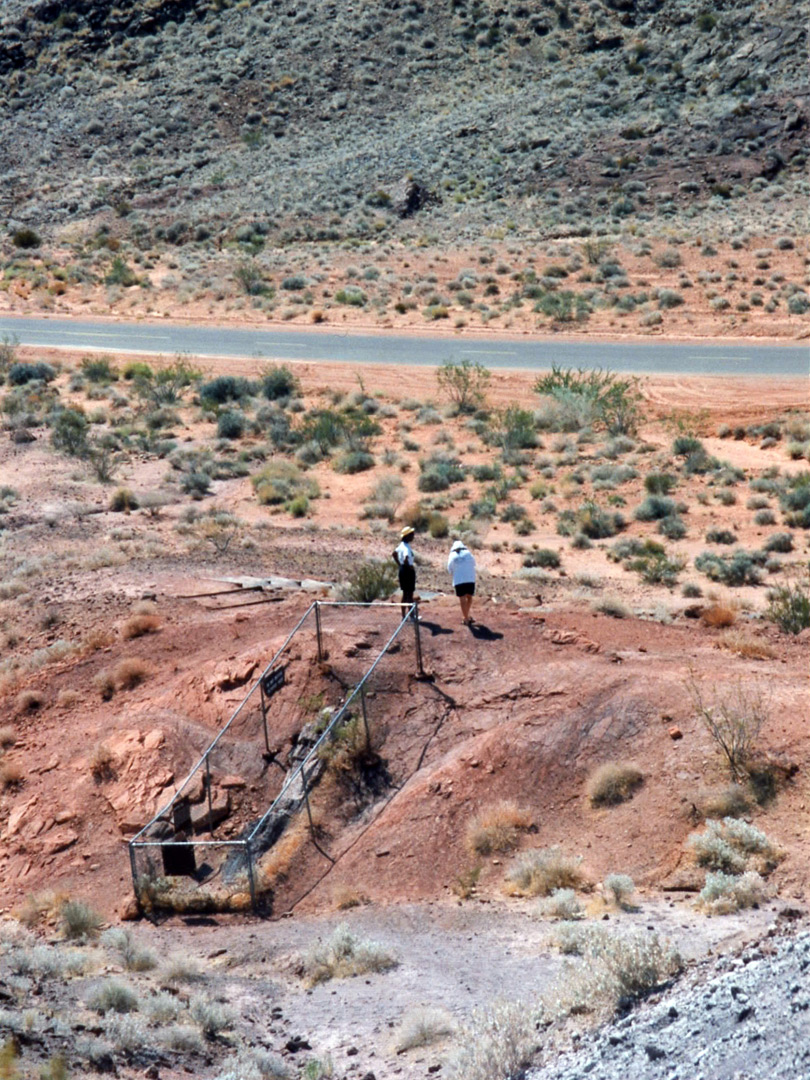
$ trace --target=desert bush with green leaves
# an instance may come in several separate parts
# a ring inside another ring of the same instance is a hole
[[[335,929],[327,940],[314,943],[302,958],[302,974],[307,983],[312,986],[336,978],[344,978],[363,974],[385,972],[397,966],[399,961],[381,944],[359,938],[344,924]]]

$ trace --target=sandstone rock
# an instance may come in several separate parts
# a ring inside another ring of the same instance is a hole
[[[48,835],[43,844],[42,851],[44,855],[51,855],[65,850],[78,841],[78,834],[74,831],[70,829],[57,829]]]
[[[154,750],[158,749],[163,745],[164,739],[164,734],[162,730],[158,729],[153,729],[144,736],[143,741],[143,746],[145,750]]]

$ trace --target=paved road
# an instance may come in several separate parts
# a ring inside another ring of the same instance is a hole
[[[497,338],[484,340],[465,336],[433,337],[238,329],[134,323],[0,317],[0,336],[10,335],[26,345],[175,355],[253,357],[270,360],[326,360],[356,364],[383,363],[436,366],[450,359],[478,361],[491,368],[520,369],[548,369],[553,362],[566,366],[605,367],[617,372],[638,372],[662,374],[810,375],[810,345],[668,344],[658,341],[631,343],[601,343]]]

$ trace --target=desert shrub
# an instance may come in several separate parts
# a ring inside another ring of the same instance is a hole
[[[192,1000],[189,1011],[192,1018],[199,1026],[203,1034],[209,1038],[213,1038],[221,1031],[232,1027],[234,1020],[234,1015],[229,1009],[217,1002],[200,996]]]
[[[91,774],[97,783],[101,783],[114,779],[116,775],[114,755],[106,744],[102,742],[96,746],[89,758],[89,763]]]
[[[560,888],[579,888],[583,880],[580,866],[582,858],[567,856],[557,847],[527,851],[518,856],[508,872],[507,880],[510,890],[521,895],[534,896],[546,896]]]
[[[371,453],[361,450],[350,450],[341,454],[334,460],[333,467],[336,472],[347,474],[355,474],[373,468],[375,464],[375,459]]]
[[[267,400],[274,401],[290,397],[298,392],[299,386],[298,380],[287,365],[268,365],[262,369],[260,379],[261,392]]]
[[[317,498],[320,493],[316,482],[305,477],[297,466],[291,462],[280,460],[275,460],[270,462],[251,478],[258,502],[262,505],[278,505],[287,503],[299,495],[304,494],[310,499]]]
[[[152,970],[157,966],[157,959],[154,953],[137,942],[131,930],[124,928],[112,928],[101,934],[101,944],[119,956],[121,961],[127,970],[141,972]]]
[[[370,603],[378,599],[386,599],[397,589],[397,575],[396,568],[392,562],[371,559],[358,564],[349,577],[345,590],[346,599],[355,602]]]
[[[741,549],[733,553],[731,557],[724,557],[711,552],[704,552],[695,558],[694,563],[696,569],[711,579],[731,587],[741,586],[745,584],[758,585],[761,581],[761,574],[754,562],[750,553]]]
[[[199,395],[202,401],[217,404],[224,404],[230,401],[240,401],[258,392],[258,385],[243,377],[228,375],[223,375],[201,385]]]
[[[23,226],[13,231],[11,239],[14,246],[24,250],[38,248],[42,242],[40,237],[35,230],[27,226]]]
[[[112,1012],[122,1014],[137,1011],[140,1003],[136,991],[128,985],[115,980],[107,980],[94,990],[87,1001],[88,1008],[102,1015]]]
[[[746,908],[758,906],[766,896],[765,884],[761,876],[755,871],[747,871],[740,875],[728,874],[721,871],[707,873],[705,885],[699,896],[699,905],[710,914],[727,914]]]
[[[700,452],[705,453],[705,450],[701,441],[697,437],[689,435],[679,435],[674,440],[672,446],[672,453],[677,456],[683,457],[687,457],[691,454]]]
[[[118,380],[118,373],[113,366],[110,357],[104,356],[86,356],[81,361],[81,373],[89,382],[100,384],[106,384]]]
[[[428,1006],[411,1009],[401,1020],[394,1041],[394,1049],[398,1054],[414,1048],[428,1046],[455,1032],[456,1026],[452,1017],[446,1010]]]
[[[761,509],[756,512],[754,516],[754,523],[761,526],[774,524],[776,520],[774,512],[769,509]],[[749,500],[750,503],[753,500]]]
[[[231,440],[240,438],[244,435],[246,428],[246,418],[242,412],[235,410],[225,410],[218,415],[217,422],[217,434],[219,438]]]
[[[465,470],[457,459],[443,454],[435,454],[426,460],[419,463],[421,472],[418,483],[418,490],[427,493],[435,493],[446,490],[453,484],[463,481],[466,475]]]
[[[431,537],[435,539],[443,538],[448,535],[450,526],[448,519],[442,514],[437,511],[432,511],[429,517],[428,526],[428,532]]]
[[[460,1048],[448,1063],[448,1073],[452,1080],[489,1080],[524,1077],[538,1047],[538,1038],[531,1011],[523,1004],[502,1004],[487,1012],[474,1011],[469,1027],[459,1038]]]
[[[761,870],[773,869],[781,855],[773,842],[760,830],[746,822],[733,817],[726,817],[721,821],[709,819],[704,832],[691,834],[686,843],[700,866],[729,873],[742,873],[749,860],[755,857]]]
[[[141,659],[133,657],[120,660],[115,666],[112,673],[116,688],[120,690],[130,690],[135,688],[145,680],[150,673],[149,666]]]
[[[637,767],[629,763],[607,762],[598,768],[589,779],[587,786],[588,797],[592,806],[609,806],[616,805],[631,798],[643,783],[643,774]]]
[[[184,473],[180,482],[181,490],[186,494],[190,495],[194,499],[199,499],[210,492],[211,478],[208,473],[200,469],[195,469]]]
[[[114,512],[129,512],[138,508],[139,504],[137,496],[128,488],[123,487],[117,489],[110,498],[109,509]]]
[[[46,700],[44,694],[40,691],[29,689],[20,692],[17,696],[16,701],[16,708],[19,713],[30,713],[35,712],[41,708]]]
[[[684,303],[683,295],[672,289],[662,288],[657,291],[657,295],[658,305],[660,309],[671,309],[681,305]]]
[[[467,848],[472,855],[486,856],[495,852],[502,852],[513,850],[518,844],[520,833],[530,827],[532,823],[531,816],[527,810],[520,808],[514,801],[502,801],[480,811],[469,821],[465,838]]]
[[[560,555],[552,549],[544,548],[528,552],[524,555],[523,562],[523,567],[540,567],[554,569],[558,568],[561,564]]]
[[[700,792],[696,799],[696,804],[699,811],[705,818],[713,818],[740,817],[747,813],[751,807],[750,800],[744,787],[735,783],[725,787]]]
[[[60,913],[62,931],[68,939],[85,939],[95,937],[98,933],[103,921],[100,915],[86,903],[78,900],[68,900],[63,904]]]
[[[405,487],[401,479],[397,475],[381,476],[377,481],[364,508],[364,517],[386,518],[389,522],[393,520],[405,494]]]
[[[720,628],[732,626],[736,622],[737,614],[736,609],[723,603],[713,603],[702,611],[701,616],[702,621],[708,626],[715,628]]]
[[[579,902],[573,889],[555,889],[550,895],[541,901],[539,909],[541,914],[546,917],[569,921],[580,919],[584,916],[584,910]]]
[[[676,508],[674,500],[660,495],[650,495],[634,510],[634,517],[640,521],[650,521],[659,520],[675,514]]]
[[[596,369],[590,371],[552,366],[551,373],[538,379],[534,387],[536,393],[549,398],[566,413],[575,415],[578,411],[583,420],[589,414],[593,416],[593,421],[603,427],[612,435],[633,434],[642,418],[640,384],[637,378],[621,379],[608,370]],[[580,409],[571,408],[578,404]]]
[[[7,374],[8,383],[12,386],[21,386],[33,381],[50,382],[56,378],[56,369],[51,365],[44,362],[15,362],[9,368]]]
[[[707,531],[705,536],[706,542],[727,545],[731,545],[737,542],[737,535],[731,531],[717,528],[712,528]]]
[[[558,932],[567,952],[580,954],[587,962],[576,969],[569,968],[558,986],[544,1001],[551,1017],[585,1013],[610,1015],[623,1003],[648,993],[680,970],[682,963],[678,953],[652,932],[639,931],[619,935],[603,926],[565,926]]]
[[[657,528],[659,533],[671,540],[678,540],[684,538],[687,532],[687,528],[682,518],[676,514],[662,517],[658,522]]]
[[[739,682],[729,689],[716,691],[712,699],[706,696],[699,682],[692,672],[686,685],[694,707],[711,737],[722,753],[728,765],[732,781],[737,782],[744,778],[747,764],[752,757],[759,734],[767,716],[767,704],[760,687],[748,687]]]
[[[560,515],[557,530],[562,535],[572,535],[578,532],[590,539],[601,539],[613,536],[625,527],[625,521],[623,515],[617,511],[608,511],[594,501],[590,500],[581,505],[570,517],[570,528],[564,532],[565,522],[569,520],[565,511]]]
[[[121,627],[121,637],[125,640],[136,638],[147,634],[156,632],[160,627],[161,624],[158,615],[145,613],[143,614],[136,614],[131,616],[125,620]]]
[[[595,611],[612,617],[621,619],[630,617],[632,613],[631,609],[622,601],[618,597],[608,596],[595,601],[592,606]]]
[[[645,477],[644,484],[645,489],[649,495],[664,496],[668,495],[677,482],[677,478],[671,474],[654,472],[649,474]]]
[[[438,368],[436,376],[440,390],[445,393],[461,413],[473,413],[483,404],[487,385],[490,378],[490,372],[484,365],[468,360],[461,361],[447,361]]]
[[[783,632],[797,634],[810,626],[810,590],[805,582],[797,580],[782,586],[778,586],[769,592],[769,605],[766,616],[778,625]]]
[[[375,942],[359,939],[344,925],[340,925],[328,941],[315,943],[303,958],[302,965],[304,977],[309,985],[313,986],[333,978],[341,978],[373,972],[384,972],[398,965],[398,960],[381,945]]]
[[[788,553],[793,550],[793,537],[791,533],[785,532],[780,532],[774,534],[768,538],[763,546],[763,550],[767,552]]]
[[[623,874],[610,874],[603,880],[603,887],[605,895],[611,898],[616,905],[621,908],[626,908],[629,904],[629,899],[635,891],[635,884],[630,876]]]

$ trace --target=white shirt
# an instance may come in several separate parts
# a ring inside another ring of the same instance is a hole
[[[398,562],[400,566],[407,565],[414,566],[414,557],[413,552],[409,544],[403,540],[400,543],[395,550]]]
[[[474,557],[468,549],[465,547],[451,552],[448,561],[447,567],[452,577],[453,586],[464,584],[475,583],[476,577],[476,570]]]

